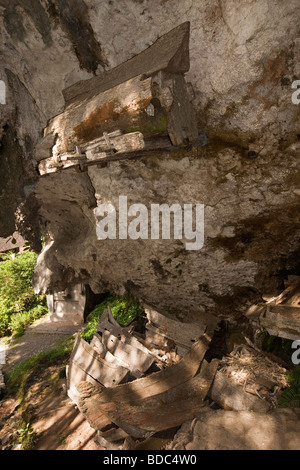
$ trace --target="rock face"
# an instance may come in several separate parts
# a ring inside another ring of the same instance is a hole
[[[1,168],[0,235],[7,236],[15,231],[15,211],[17,211],[17,228],[38,249],[41,228],[49,243],[40,257],[34,281],[36,290],[63,289],[72,282],[88,283],[95,293],[111,290],[123,293],[127,290],[146,302],[162,309],[193,317],[203,309],[225,317],[236,314],[235,301],[246,303],[260,297],[261,293],[277,291],[288,274],[296,274],[299,267],[299,128],[299,107],[292,102],[292,84],[300,75],[300,12],[297,0],[287,2],[262,0],[254,1],[180,1],[155,0],[151,2],[136,0],[100,2],[93,0],[75,0],[71,3],[64,0],[0,0],[2,45],[0,79],[6,83],[6,105],[0,105]],[[146,156],[137,160],[110,163],[101,168],[91,167],[84,174],[72,169],[39,178],[37,170],[39,156],[36,147],[49,120],[64,110],[62,90],[78,81],[90,78],[112,68],[136,55],[183,21],[190,21],[190,69],[185,76],[194,88],[194,106],[203,146],[191,149],[180,149],[168,155]],[[128,204],[141,203],[149,208],[151,204],[205,204],[204,246],[200,250],[187,251],[183,240],[98,240],[96,234],[96,209],[98,204],[111,203],[117,208],[120,195],[127,196]]]
[[[295,409],[277,409],[267,414],[256,413],[247,411],[236,412],[232,411],[217,410],[200,413],[197,418],[191,422],[186,422],[178,432],[170,445],[168,445],[168,449],[177,450],[290,450],[297,449],[299,445],[299,411],[296,407]]]

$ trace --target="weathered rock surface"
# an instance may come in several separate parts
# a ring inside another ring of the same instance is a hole
[[[298,197],[292,184],[297,167],[296,159],[290,157],[287,169],[287,156],[262,157],[254,164],[237,151],[226,146],[216,154],[213,147],[161,157],[149,156],[137,161],[115,162],[102,169],[91,167],[86,174],[79,174],[74,170],[66,170],[60,174],[49,175],[41,179],[36,190],[37,198],[43,201],[40,211],[41,218],[48,222],[48,229],[54,242],[45,255],[48,259],[57,260],[57,267],[68,267],[73,270],[73,278],[88,283],[95,292],[113,289],[121,293],[128,289],[148,303],[173,310],[184,311],[186,307],[197,312],[200,305],[213,310],[225,299],[231,296],[248,293],[250,300],[253,293],[277,287],[276,273],[283,268],[284,259],[290,264],[289,269],[296,269],[297,260],[294,256],[298,248],[298,236],[294,229],[297,216]],[[97,203],[110,202],[118,209],[119,195],[128,195],[128,206],[136,202],[143,203],[149,208],[151,203],[205,203],[205,246],[200,251],[187,251],[182,240],[97,240],[95,210]],[[52,272],[51,277],[46,278],[43,265],[37,272],[36,287],[45,290],[63,282],[62,277]],[[218,309],[217,314],[229,313]]]
[[[0,236],[12,234],[15,228],[14,213],[19,207],[18,218],[22,233],[31,226],[32,245],[38,246],[40,225],[50,242],[41,257],[35,280],[36,289],[47,290],[62,288],[70,282],[86,282],[96,293],[112,289],[120,293],[129,290],[148,303],[172,311],[195,314],[204,309],[226,317],[235,314],[231,297],[248,296],[250,302],[264,292],[280,289],[285,275],[295,273],[299,267],[299,152],[299,106],[292,104],[292,82],[300,76],[300,12],[297,0],[282,1],[201,1],[201,8],[197,2],[156,0],[149,2],[138,0],[99,2],[92,0],[73,0],[72,9],[66,0],[0,0],[2,47],[0,78],[7,84],[6,105],[0,105],[1,169]],[[50,118],[62,112],[64,105],[62,90],[80,80],[90,78],[127,60],[183,21],[191,22],[190,53],[190,69],[185,78],[193,84],[198,127],[208,144],[190,151],[182,150],[167,156],[150,156],[134,161],[109,163],[105,168],[90,167],[87,173],[80,174],[73,170],[38,178],[35,149]],[[128,204],[143,203],[148,207],[152,203],[205,203],[205,244],[200,251],[187,251],[180,240],[97,240],[95,210],[97,203],[111,202],[117,207],[119,195],[128,195]]]
[[[178,432],[173,441],[168,447],[169,449],[178,450],[295,450],[299,449],[300,441],[299,435],[300,427],[300,415],[298,409],[277,409],[267,414],[244,411],[237,412],[233,411],[214,410],[198,414],[197,419],[185,423]]]

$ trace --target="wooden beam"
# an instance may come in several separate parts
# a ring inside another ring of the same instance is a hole
[[[168,134],[173,145],[176,146],[181,146],[190,142],[194,142],[199,139],[196,116],[195,112],[191,104],[189,94],[187,90],[187,86],[183,75],[175,74],[171,74],[168,72],[160,71],[153,77],[152,84],[153,90],[155,90],[154,96],[158,99],[166,114],[167,118],[167,126]]]
[[[153,329],[152,325],[157,328],[160,333],[166,337],[172,339],[176,345],[182,345],[189,349],[197,339],[203,335],[206,329],[206,325],[202,324],[194,323],[185,323],[175,320],[164,315],[158,312],[149,306],[145,306],[145,310],[149,324],[145,328]]]
[[[38,166],[41,176],[51,173],[67,169],[71,167],[78,167],[82,171],[86,171],[91,166],[96,166],[112,162],[145,157],[149,155],[154,155],[167,154],[179,148],[171,145],[170,140],[167,136],[163,137],[159,136],[157,138],[147,139],[144,140],[143,147],[133,150],[133,141],[132,134],[141,135],[138,131],[137,133],[127,134],[122,135],[122,138],[116,143],[116,147],[125,149],[128,144],[129,151],[118,151],[115,153],[109,149],[103,150],[101,148],[101,144],[95,144],[98,139],[81,147],[84,152],[86,148],[86,154],[82,155],[75,155],[74,153],[64,154],[59,158],[53,156],[49,158],[41,160]],[[113,138],[112,142],[113,146],[115,142]],[[85,155],[89,157],[88,159]]]
[[[259,323],[262,328],[266,328],[271,335],[281,337],[292,340],[299,340],[300,336],[300,308],[281,304],[278,305],[268,304],[264,312],[259,319]]]
[[[148,77],[161,70],[165,70],[174,73],[186,73],[189,69],[189,44],[190,22],[185,22],[178,26],[159,38],[153,45],[136,56],[109,71],[87,80],[81,81],[63,90],[64,98],[67,106],[77,101],[88,99],[97,94],[102,93],[111,88],[142,74]]]

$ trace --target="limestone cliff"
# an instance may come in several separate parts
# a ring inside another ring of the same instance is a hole
[[[240,313],[244,304],[260,297],[263,292],[273,292],[281,288],[285,277],[299,271],[299,106],[292,103],[292,83],[300,77],[300,10],[298,0],[281,1],[187,0],[106,0],[0,0],[1,24],[1,50],[0,79],[6,83],[6,105],[0,105],[1,171],[0,229],[2,237],[11,234],[17,226],[24,236],[38,249],[41,229],[49,243],[41,255],[35,279],[35,288],[46,291],[79,281],[90,285],[94,292],[113,290],[121,293],[127,290],[148,303],[170,311],[192,316],[204,310],[227,317]],[[186,75],[193,88],[197,125],[202,139],[200,147],[178,150],[166,155],[146,156],[137,160],[107,163],[103,168],[91,167],[84,174],[73,169],[41,177],[37,170],[39,156],[36,147],[49,120],[64,110],[63,88],[100,74],[126,61],[152,44],[161,36],[184,21],[190,21],[190,68]],[[97,240],[95,209],[99,203],[109,202],[117,206],[119,195],[127,195],[130,203],[144,203],[148,208],[151,203],[205,204],[205,240],[200,251],[186,251],[181,240]]]

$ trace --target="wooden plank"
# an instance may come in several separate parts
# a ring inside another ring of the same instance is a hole
[[[113,318],[110,310],[110,316],[108,309],[105,309],[96,327],[96,330],[102,332],[100,333],[104,333],[104,331],[108,331],[112,333],[113,335],[117,337],[121,337],[121,334],[129,328],[123,327],[120,325],[113,319],[114,323],[112,323],[110,318],[112,317]]]
[[[126,433],[123,429],[114,427],[106,431],[98,431],[97,435],[102,437],[106,440],[110,442],[115,442],[123,440],[128,437],[128,433]]]
[[[134,332],[130,333],[126,330],[122,330],[121,337],[121,341],[126,344],[128,344],[140,350],[146,354],[149,355],[149,354],[156,358],[157,358],[156,354],[155,354],[146,346],[144,341],[142,338],[138,338],[133,335],[137,334],[133,331]]]
[[[284,304],[272,304],[272,303],[267,306],[267,312],[271,313],[278,314],[281,316],[285,317],[288,319],[292,319],[300,322],[300,307],[292,306]]]
[[[86,411],[86,416],[89,421],[94,419],[97,410],[105,414],[116,424],[134,437],[145,437],[150,433],[156,432],[172,428],[180,425],[185,421],[194,418],[195,414],[203,410],[204,405],[204,401],[213,379],[218,365],[218,361],[213,361],[209,364],[204,360],[200,372],[197,376],[188,381],[157,395],[144,398],[136,398],[135,403],[112,401],[105,403],[99,402],[92,393],[89,397],[85,397],[84,402],[84,407]]]
[[[45,134],[57,134],[61,153],[70,152],[77,146],[82,146],[102,136],[104,132],[109,133],[117,130],[126,131],[133,128],[143,131],[144,126],[151,121],[156,122],[157,116],[150,118],[145,112],[153,97],[151,84],[152,78],[146,78],[142,74],[124,83],[122,83],[92,97],[88,100],[81,101],[75,106],[66,108],[64,112],[50,120],[49,124],[45,130]]]
[[[190,350],[178,363],[147,376],[129,383],[119,385],[113,388],[102,388],[97,396],[97,403],[110,401],[123,402],[133,402],[141,398],[145,398],[162,393],[178,385],[187,381],[196,375],[199,369],[211,339],[207,335],[203,335],[192,347]]]
[[[145,147],[144,137],[141,132],[134,132],[130,133],[121,135],[115,137],[111,137],[107,136],[109,143],[104,139],[98,139],[86,145],[85,144],[85,148],[86,156],[88,160],[95,160],[95,159],[107,156],[107,152],[113,151],[115,153],[129,152],[138,150],[142,151]]]
[[[127,160],[130,159],[141,158],[153,155],[157,155],[168,154],[174,150],[178,149],[180,147],[175,147],[170,144],[168,148],[147,148],[140,150],[131,151],[118,153],[113,154],[104,156],[104,155],[99,158],[92,160],[80,162],[80,166],[81,166],[83,170],[90,167],[97,165],[101,165],[110,162]]]
[[[111,323],[108,318],[110,312],[105,310],[99,322],[95,328],[103,334],[107,331],[119,339],[121,339],[122,343],[127,344],[142,351],[147,355],[150,355],[159,360],[159,357],[151,351],[138,339],[134,336],[135,332],[129,332],[130,327],[124,327],[120,326],[117,322]]]
[[[77,389],[77,385],[81,382],[87,381],[93,385],[99,385],[99,382],[97,381],[78,365],[72,361],[70,361],[67,370],[66,374],[67,378],[67,393],[70,398],[78,405],[78,400],[80,395]]]
[[[266,309],[259,319],[259,323],[261,327],[266,328],[271,335],[285,338],[293,340],[298,340],[300,336],[300,308],[281,304],[277,305],[269,304],[271,305],[267,305]]]
[[[154,343],[167,351],[176,350],[180,356],[184,355],[190,348],[193,343],[192,341],[190,345],[180,343],[179,339],[178,337],[176,342],[168,336],[164,336],[163,332],[158,328],[147,322],[146,329],[146,337],[148,341],[151,341],[151,336]],[[151,342],[148,343],[151,344]]]
[[[208,395],[213,401],[226,410],[234,410],[239,411],[246,410],[258,412],[267,412],[270,408],[270,404],[263,400],[244,391],[242,387],[233,383],[225,374],[220,371],[216,371],[215,377]]]
[[[154,347],[153,346],[163,349],[168,352],[175,348],[175,344],[174,340],[165,336],[162,331],[161,331],[150,323],[148,323],[146,327],[145,340],[147,345]]]
[[[179,148],[179,147],[172,146],[168,136],[163,137],[158,136],[154,139],[144,139],[144,147],[140,149],[132,149],[132,141],[124,141],[124,151],[119,150],[115,153],[107,150],[105,151],[91,154],[89,148],[86,152],[87,157],[70,154],[63,154],[58,158],[53,156],[49,158],[41,160],[38,166],[39,171],[41,176],[45,175],[49,173],[58,172],[71,167],[80,167],[81,171],[85,171],[88,167],[92,166],[105,164],[111,162],[144,157],[148,155],[169,153]],[[83,151],[85,147],[89,147],[90,143],[81,146]],[[126,144],[130,145],[128,151],[125,151],[125,146]],[[91,145],[94,145],[94,140]],[[98,147],[95,144],[95,149]]]
[[[107,72],[87,80],[78,82],[62,91],[67,105],[69,105],[73,102],[89,98],[94,95],[105,91],[110,88],[139,75],[144,74],[149,77],[156,72],[163,69],[175,73],[186,73],[189,69],[189,40],[190,22],[185,22],[161,37],[150,47],[131,59]]]
[[[77,335],[70,361],[74,363],[87,373],[87,374],[106,387],[112,387],[118,384],[129,375],[129,371],[127,368],[120,366],[120,364],[110,363],[100,357],[93,349],[90,345]]]
[[[202,336],[206,328],[206,325],[195,323],[185,323],[169,318],[150,307],[146,306],[145,310],[147,318],[150,323],[146,328],[152,328],[151,324],[159,330],[157,333],[160,331],[163,335],[175,341],[175,343],[185,346],[189,349],[197,339]]]
[[[275,304],[279,306],[284,305],[298,307],[299,309],[300,295],[300,280],[295,280],[297,281],[292,282],[282,293],[269,303],[269,305],[273,305]]]
[[[103,343],[102,344],[102,339],[100,335],[97,333],[95,333],[90,343],[91,347],[98,353],[101,358],[104,358],[106,354],[107,350]]]
[[[153,87],[156,91],[155,97],[159,100],[167,115],[167,127],[169,136],[171,141],[174,146],[190,142],[195,142],[198,138],[198,132],[196,116],[195,112],[191,104],[184,77],[183,75],[169,73],[164,71],[159,71],[153,78]]]
[[[292,340],[298,340],[300,336],[300,309],[299,305],[300,295],[300,282],[296,281],[289,286],[279,295],[270,299],[269,301],[263,304],[255,305],[251,306],[246,313],[246,315],[249,319],[257,324],[262,328],[266,328],[270,335],[286,338]]]
[[[109,332],[105,331],[102,336],[103,343],[109,352],[110,351],[113,355],[113,356],[121,360],[128,368],[132,368],[136,369],[142,373],[147,371],[154,361],[154,357],[149,355],[138,349],[129,344],[124,344],[116,337]]]

